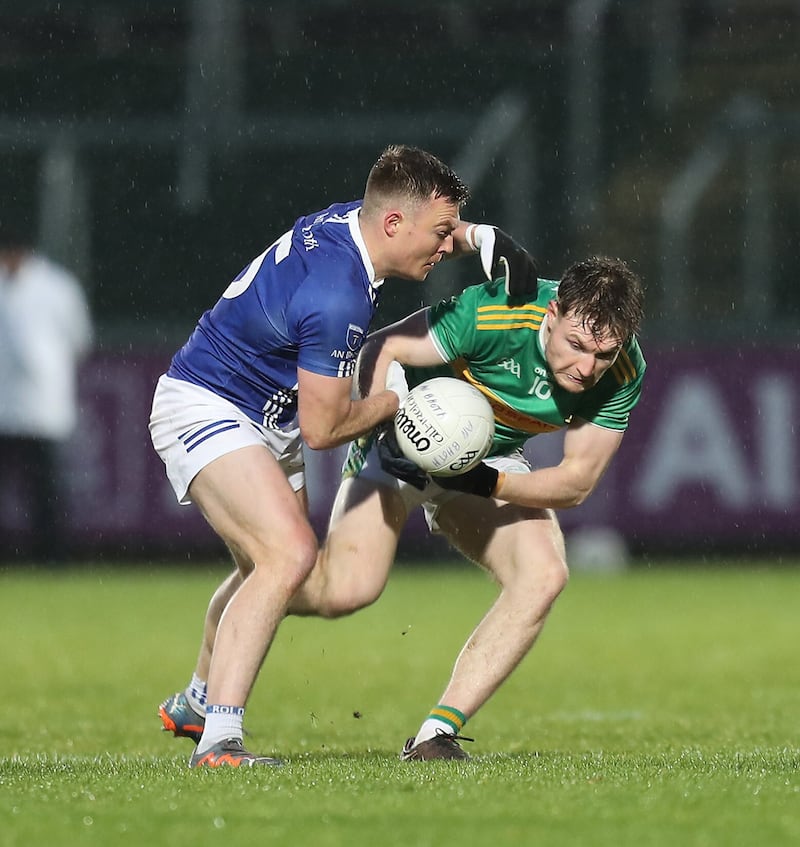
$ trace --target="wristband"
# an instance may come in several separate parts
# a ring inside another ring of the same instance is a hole
[[[498,476],[495,484],[490,495],[491,497],[500,499],[500,492],[505,482],[507,474],[503,471],[498,471]]]
[[[477,252],[479,248],[475,242],[474,237],[475,231],[478,225],[476,224],[470,224],[467,228],[465,232],[465,239],[469,248],[474,252]]]
[[[397,395],[398,399],[398,404],[402,404],[409,393],[409,389],[406,378],[403,366],[395,360],[392,360],[389,365],[385,381],[385,389],[391,391]]]

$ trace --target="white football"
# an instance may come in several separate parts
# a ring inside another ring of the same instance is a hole
[[[452,476],[462,474],[477,465],[488,454],[494,435],[494,416],[488,400],[475,388],[462,380],[448,377],[437,377],[419,384],[410,391],[395,416],[394,424],[397,441],[404,455],[431,475]]]

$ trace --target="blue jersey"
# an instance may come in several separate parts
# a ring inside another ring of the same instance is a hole
[[[166,374],[205,387],[238,407],[253,420],[270,428],[282,425],[294,418],[297,408],[297,367],[331,377],[350,377],[377,304],[378,291],[383,280],[377,280],[359,228],[358,217],[361,201],[333,205],[318,213],[298,219],[288,231],[243,269],[211,310],[204,313],[190,338],[174,357]]]

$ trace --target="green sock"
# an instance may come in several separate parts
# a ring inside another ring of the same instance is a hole
[[[444,704],[438,704],[430,713],[420,728],[415,738],[415,743],[418,744],[439,734],[459,734],[461,730],[467,721],[467,717],[459,710]]]

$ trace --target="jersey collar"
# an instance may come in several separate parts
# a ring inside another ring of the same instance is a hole
[[[545,341],[549,332],[548,321],[549,315],[546,313],[543,317],[537,334],[537,338],[540,351],[546,362]]]
[[[375,289],[381,288],[385,278],[375,279],[375,270],[368,253],[366,247],[359,225],[359,217],[360,207],[352,209],[347,216],[350,232],[354,242],[358,249],[367,274],[370,286]]]

